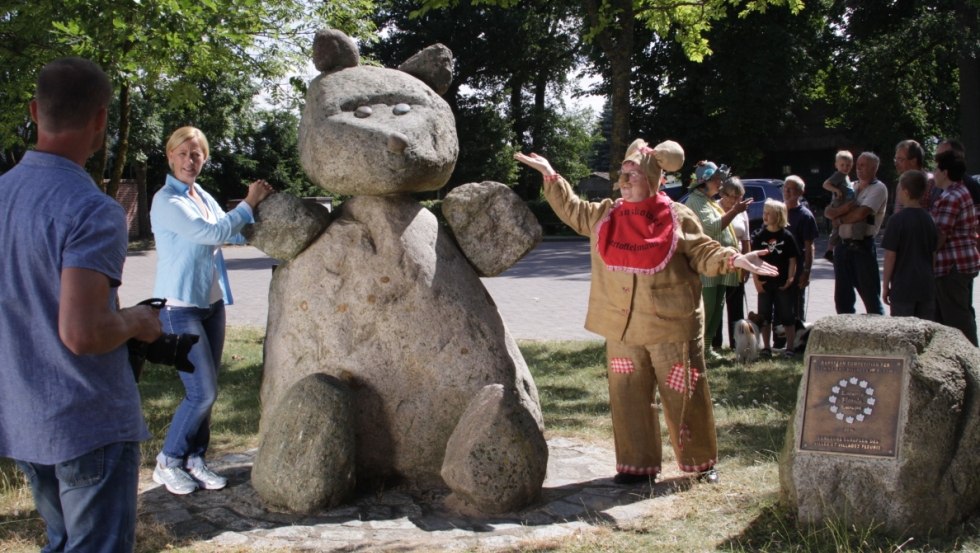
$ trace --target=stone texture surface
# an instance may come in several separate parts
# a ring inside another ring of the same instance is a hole
[[[445,445],[471,400],[487,384],[500,384],[518,397],[522,405],[543,428],[536,387],[522,357],[479,278],[431,212],[406,196],[375,197],[357,196],[343,203],[338,218],[302,255],[279,267],[272,278],[262,388],[262,433],[269,431],[267,422],[288,389],[304,376],[321,372],[341,377],[351,386],[356,433],[358,479],[372,480],[394,475],[439,485]]]
[[[484,386],[468,406],[448,441],[441,473],[445,482],[458,497],[481,512],[488,513],[499,513],[517,510],[538,498],[547,468],[548,448],[538,421],[524,407],[516,396],[500,384]]]
[[[443,44],[435,44],[425,48],[411,57],[400,65],[398,69],[416,77],[429,85],[437,94],[442,95],[448,91],[452,80],[452,51]]]
[[[307,513],[337,506],[351,496],[355,482],[355,444],[350,390],[337,378],[323,374],[311,374],[294,384],[270,414],[265,432],[262,437],[252,472],[252,485],[267,504],[300,513]]]
[[[141,475],[139,506],[141,517],[165,525],[179,548],[193,545],[238,551],[444,551],[455,550],[478,551],[534,549],[524,544],[591,532],[612,526],[630,527],[643,517],[671,509],[677,495],[696,483],[672,466],[665,466],[664,478],[655,485],[617,486],[611,480],[616,466],[612,449],[563,438],[549,439],[549,465],[541,499],[521,510],[497,515],[466,515],[448,508],[445,491],[402,488],[355,495],[348,505],[308,514],[282,513],[268,510],[248,480],[255,450],[210,460],[211,467],[230,480],[227,489],[174,496],[152,481],[149,469]],[[220,517],[210,516],[216,511],[223,513]]]
[[[300,254],[278,268],[271,282],[263,375],[261,437],[271,432],[270,422],[289,388],[310,374],[323,373],[339,377],[351,387],[358,481],[369,486],[387,485],[396,478],[424,487],[444,487],[440,474],[447,442],[470,401],[486,385],[499,384],[535,422],[530,431],[543,441],[543,425],[536,387],[523,359],[479,277],[446,230],[409,193],[441,188],[452,173],[458,152],[454,117],[449,107],[425,82],[400,70],[356,66],[322,73],[310,83],[299,131],[300,161],[311,180],[326,190],[354,196],[343,203],[327,230]],[[438,66],[451,66],[451,51],[435,46],[406,63],[405,68],[426,78],[439,75]]]
[[[318,236],[322,233],[329,224],[330,214],[326,207],[312,201],[307,201],[286,193],[278,193],[270,196],[259,205],[255,213],[256,222],[245,227],[243,233],[250,244],[261,250],[271,257],[281,260],[288,260],[298,255]]]
[[[325,190],[342,195],[364,194],[375,195],[436,190],[447,182],[453,170],[458,153],[455,119],[448,104],[423,82],[401,71],[377,67],[357,66],[319,75],[309,85],[299,131],[299,150],[301,164],[312,181]],[[395,112],[397,104],[406,104],[411,110],[401,115]],[[370,108],[370,116],[359,118],[358,108]]]
[[[909,376],[906,399],[898,422],[899,448],[896,459],[797,450],[804,410],[803,381],[797,406],[780,461],[782,499],[797,509],[801,521],[814,522],[838,518],[863,526],[879,525],[897,534],[925,535],[944,531],[980,508],[980,459],[977,455],[980,441],[980,352],[955,329],[912,318],[897,318],[861,315],[844,315],[820,319],[811,331],[806,355],[862,355],[882,357],[904,356]]]
[[[314,38],[312,58],[313,56],[314,65],[318,71],[325,72],[348,67],[353,67],[359,64],[359,53],[355,42],[341,31],[331,29],[317,30]]]
[[[526,204],[507,185],[497,182],[485,181],[481,183],[470,183],[454,188],[445,198],[442,204],[442,211],[461,249],[482,276],[495,276],[507,270],[539,244],[542,238],[542,228]]]

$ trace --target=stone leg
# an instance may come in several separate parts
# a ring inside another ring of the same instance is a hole
[[[268,505],[301,513],[308,513],[331,508],[346,501],[352,493],[354,484],[355,441],[350,392],[346,385],[337,378],[323,374],[314,374],[304,378],[291,387],[275,410],[265,428],[253,466],[251,480],[253,487]]]
[[[516,394],[499,384],[485,386],[470,403],[448,441],[441,475],[452,492],[467,505],[485,513],[502,513],[521,509],[539,496],[547,468],[548,450],[542,429],[531,414],[519,401]]]

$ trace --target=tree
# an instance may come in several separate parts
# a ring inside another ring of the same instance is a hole
[[[368,16],[374,6],[370,0],[350,0],[343,2],[310,3],[303,0],[291,0],[269,3],[258,0],[81,0],[34,0],[29,7],[16,2],[0,22],[0,33],[16,32],[18,40],[30,45],[31,65],[39,65],[38,60],[73,53],[99,62],[119,87],[117,117],[111,128],[113,171],[107,192],[113,195],[128,158],[133,96],[145,91],[161,92],[173,106],[199,106],[204,96],[192,83],[244,75],[270,88],[292,67],[306,65],[313,31],[318,27],[331,24],[357,37],[373,32]],[[4,85],[4,95],[22,99],[33,92],[33,79],[22,78]],[[4,120],[4,144],[16,143],[17,129],[31,125]],[[108,151],[96,158],[92,172],[100,183],[110,156]],[[4,52],[4,64],[20,52],[13,49]]]
[[[512,157],[514,150],[547,152],[550,146],[543,138],[558,135],[546,126],[555,122],[556,97],[566,88],[567,76],[578,62],[575,22],[570,2],[525,1],[519,11],[495,6],[481,6],[479,2],[461,2],[444,10],[415,11],[418,5],[415,1],[393,0],[382,4],[375,23],[383,30],[383,38],[365,49],[366,53],[377,58],[386,66],[395,66],[425,46],[437,42],[443,43],[454,52],[454,82],[444,96],[456,115],[461,154],[449,187],[476,179],[496,178],[510,183],[515,176],[518,182],[516,189],[525,198],[537,198],[539,182],[526,172],[518,172]]]
[[[835,113],[842,115],[835,123],[849,127],[859,142],[889,157],[897,141],[912,137],[923,143],[934,137],[961,134],[969,140],[979,140],[976,129],[980,127],[976,73],[970,74],[970,67],[976,68],[980,39],[977,17],[977,0],[965,2],[942,0],[889,2],[884,0],[866,1],[837,0],[829,5],[829,23],[839,30],[839,41],[832,50],[833,58],[828,72],[827,89],[839,92],[830,99]],[[970,151],[980,153],[980,143],[975,143]],[[971,156],[976,164],[980,155]],[[890,172],[891,164],[882,164]]]
[[[754,12],[763,12],[771,6],[787,6],[793,14],[803,8],[802,0],[704,0],[583,0],[581,15],[586,24],[583,40],[594,43],[607,63],[606,81],[612,108],[612,121],[610,151],[611,170],[615,172],[621,163],[631,134],[629,126],[631,109],[632,61],[635,50],[634,35],[637,23],[650,30],[660,37],[671,37],[681,44],[685,52],[692,60],[699,61],[712,52],[704,35],[713,22],[728,16],[728,6],[739,6],[737,16],[742,17]],[[423,0],[421,13],[431,9],[442,9],[459,4],[458,0]],[[511,8],[518,4],[517,0],[473,0],[474,4],[488,4]]]
[[[705,36],[715,48],[715,53],[700,62],[691,61],[678,41],[658,38],[645,29],[637,32],[637,44],[648,44],[636,52],[632,125],[639,136],[676,139],[684,145],[690,165],[704,158],[729,164],[741,175],[758,166],[765,152],[773,150],[787,133],[805,129],[808,113],[823,94],[821,77],[830,63],[823,34],[826,28],[825,12],[809,9],[794,15],[782,9],[741,17],[731,16],[717,22]]]

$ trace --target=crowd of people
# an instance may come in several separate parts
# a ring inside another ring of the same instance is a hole
[[[127,247],[125,215],[83,169],[86,160],[103,146],[111,89],[108,77],[95,63],[78,58],[62,58],[42,67],[30,113],[37,126],[37,147],[0,178],[0,240],[9,262],[0,289],[0,456],[14,459],[28,480],[47,533],[47,551],[132,551],[134,543],[141,441],[149,438],[125,345],[131,340],[152,343],[164,333],[197,335],[188,357],[195,370],[179,373],[186,393],[173,417],[153,472],[153,478],[174,495],[223,488],[227,480],[209,469],[205,460],[224,339],[224,307],[233,301],[220,245],[244,241],[240,232],[272,189],[264,180],[251,183],[246,199],[227,214],[196,181],[210,154],[206,136],[193,126],[176,129],[164,147],[171,172],[153,200],[151,218],[159,262],[154,293],[165,303],[119,308],[117,298]],[[794,174],[784,179],[784,201],[766,200],[761,227],[750,233],[744,186],[723,164],[698,162],[686,206],[672,201],[660,191],[665,171],[678,171],[684,164],[684,148],[670,140],[652,147],[639,138],[627,150],[616,185],[621,197],[594,202],[582,200],[546,159],[536,154],[516,154],[515,159],[542,174],[546,199],[562,221],[590,240],[591,284],[585,327],[606,339],[607,370],[616,459],[616,483],[651,482],[661,472],[661,407],[678,467],[708,482],[718,482],[718,449],[707,374],[708,361],[719,358],[726,305],[730,323],[743,317],[744,287],[750,277],[756,289],[765,345],[769,349],[774,324],[784,327],[785,355],[793,355],[793,332],[803,313],[819,230],[815,216],[803,200],[805,181]],[[980,185],[967,175],[962,146],[953,140],[938,144],[933,174],[926,172],[922,146],[906,139],[896,146],[894,163],[899,172],[894,213],[880,242],[885,251],[883,275],[879,274],[876,239],[885,220],[889,189],[877,177],[881,159],[871,152],[837,154],[834,173],[823,185],[835,195],[822,214],[833,222],[833,237],[825,257],[834,263],[836,312],[853,313],[859,296],[867,313],[920,317],[959,329],[975,347],[978,339],[971,287],[980,267],[977,213]]]
[[[855,313],[855,303],[860,297],[866,313],[884,315],[888,305],[892,316],[914,316],[959,329],[973,345],[977,345],[976,315],[973,306],[973,281],[980,270],[980,184],[967,173],[963,145],[952,139],[937,143],[934,172],[926,171],[925,150],[917,141],[909,139],[897,143],[893,162],[899,177],[895,187],[894,212],[884,226],[889,203],[889,188],[877,177],[881,162],[875,152],[861,152],[856,158],[845,149],[835,155],[835,171],[821,185],[832,197],[822,213],[831,230],[823,257],[834,265],[834,304],[837,314]],[[806,183],[797,174],[786,177],[782,190],[784,201],[765,200],[763,225],[752,232],[748,248],[768,250],[766,261],[780,268],[778,277],[752,277],[758,295],[757,316],[764,343],[763,354],[773,355],[769,344],[776,342],[775,325],[782,326],[783,355],[795,356],[793,334],[805,321],[805,306],[819,230],[816,216],[803,199]],[[727,174],[727,167],[708,161],[698,163],[691,186],[699,193],[690,195],[686,204],[700,217],[706,233],[722,243],[742,233],[736,214],[745,210],[744,203],[732,203],[742,185],[738,178]],[[704,291],[705,337],[713,337],[716,350],[721,344],[720,322],[707,314],[723,309],[716,293]],[[728,305],[729,325],[745,316],[742,305]],[[884,268],[879,272],[878,239],[884,251]],[[728,290],[726,297],[744,297],[744,291]],[[718,280],[702,277],[706,291]],[[718,184],[711,185],[719,167],[723,168]]]

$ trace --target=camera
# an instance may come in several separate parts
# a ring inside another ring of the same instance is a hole
[[[143,342],[134,338],[127,342],[130,363],[137,383],[146,361],[159,364],[174,366],[178,371],[187,372],[192,372],[196,369],[187,357],[193,345],[199,341],[199,335],[183,333],[185,334],[164,334],[152,343]],[[162,309],[166,303],[166,299],[150,298],[139,303],[139,305],[149,305],[156,309]]]

